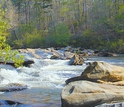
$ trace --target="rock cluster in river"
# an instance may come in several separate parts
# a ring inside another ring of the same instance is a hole
[[[117,55],[109,52],[107,52],[101,51],[88,49],[84,49],[80,47],[76,48],[74,48],[70,46],[67,47],[56,49],[52,47],[53,48],[39,49],[41,48],[35,49],[28,48],[26,49],[18,49],[18,51],[22,53],[26,53],[33,57],[38,58],[48,59],[46,58],[55,59],[60,59],[64,60],[67,59],[71,59],[75,54],[79,54],[78,55],[86,57],[91,56],[102,56],[106,57],[115,56]]]
[[[119,102],[122,100],[124,100],[124,94],[122,90],[124,90],[124,88],[122,85],[124,85],[124,81],[123,83],[124,77],[124,72],[123,74],[124,69],[123,67],[119,67],[101,62],[94,62],[93,64],[89,63],[89,65],[80,76],[69,79],[66,81],[67,85],[64,88],[61,95],[62,99],[62,107],[91,107],[108,102],[110,102],[114,101]],[[112,53],[106,52],[101,52],[88,49],[78,48],[73,48],[69,46],[68,47],[57,49],[52,48],[42,49],[29,49],[31,48],[23,49],[18,49],[20,53],[25,54],[25,53],[32,57],[39,59],[53,59],[70,60],[69,63],[71,65],[83,65],[85,61],[85,57],[86,58],[89,56],[102,56],[106,57],[111,56],[115,56],[117,55]],[[12,83],[4,87],[0,87],[0,91],[5,92],[15,91],[19,91],[25,89],[27,89],[27,86],[16,83]],[[34,61],[29,59],[25,59],[24,66],[29,66],[34,63],[36,63]],[[14,65],[14,63],[8,62],[7,63],[7,64],[12,65]],[[114,85],[119,85],[121,86],[112,86]],[[4,63],[2,62],[0,62],[0,63]],[[2,79],[1,76],[0,79]],[[96,82],[98,83],[93,83]]]
[[[80,47],[76,48],[73,48],[70,46],[62,48],[57,49],[59,48],[56,49],[52,47],[53,48],[39,49],[41,48],[35,49],[28,48],[26,49],[18,49],[19,52],[24,54],[25,53],[31,56],[32,57],[43,59],[57,59],[66,60],[70,60],[69,64],[72,65],[83,65],[85,60],[88,56],[102,56],[106,57],[115,56],[117,55],[112,53],[107,52],[103,52],[105,51],[101,52],[96,50],[86,49],[84,49]],[[29,62],[28,67],[30,64]],[[30,63],[30,60],[29,61]]]
[[[124,100],[124,67],[117,66],[113,65],[103,62],[92,62],[94,63],[90,63],[89,65],[80,76],[71,78],[66,81],[67,85],[63,88],[61,95],[62,107],[92,107],[100,105],[102,106],[100,107],[105,107],[107,106],[103,105],[100,104],[107,103],[112,103],[107,105],[110,105],[106,107],[112,107],[110,106],[115,105],[119,105],[119,102],[123,102]],[[124,103],[120,103],[121,105]],[[118,107],[122,107],[124,106],[120,106]],[[117,104],[114,103],[116,102]]]

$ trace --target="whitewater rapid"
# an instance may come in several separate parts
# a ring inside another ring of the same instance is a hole
[[[65,84],[65,80],[71,77],[73,77],[81,74],[84,69],[87,66],[71,66],[68,64],[69,60],[60,60],[42,59],[31,58],[29,59],[34,60],[35,63],[33,64],[29,67],[21,67],[17,68],[17,69],[12,67],[8,65],[0,65],[0,77],[1,85],[3,84],[14,83],[18,83],[22,84],[27,85],[30,87],[50,87],[48,88],[58,87],[58,88],[63,86]]]
[[[102,57],[93,57],[88,59],[90,60],[86,60],[84,64],[82,65],[69,65],[69,60],[65,60],[47,59],[38,59],[31,56],[27,54],[25,56],[27,59],[34,60],[35,63],[33,64],[29,67],[23,67],[15,68],[9,65],[4,65],[0,64],[0,85],[2,85],[10,83],[19,83],[25,85],[26,85],[29,87],[34,87],[55,88],[63,88],[64,84],[65,84],[65,80],[72,77],[79,76],[83,71],[86,67],[87,66],[86,64],[87,62],[98,61],[102,61],[107,62],[111,64],[121,65],[122,66],[124,65],[123,56],[121,57],[110,57],[106,58]]]

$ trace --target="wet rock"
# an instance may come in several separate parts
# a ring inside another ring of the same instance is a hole
[[[23,66],[29,67],[31,67],[29,66],[35,62],[32,60],[26,60],[23,62]],[[16,67],[14,62],[6,62],[6,63],[2,61],[0,61],[0,64],[4,64],[14,66],[12,67]]]
[[[26,49],[19,49],[17,50],[21,53],[28,53],[28,50]]]
[[[51,59],[59,59],[60,57],[60,56],[56,54],[56,55],[51,56],[50,60]]]
[[[67,51],[71,51],[72,47],[70,46],[65,47],[61,48],[61,50]]]
[[[104,84],[96,83],[88,81],[74,81],[76,82],[72,82],[65,86],[62,91],[61,95],[62,107],[93,107],[107,102],[110,103],[116,101],[114,102],[119,102],[124,101],[124,88],[123,86],[119,86]]]
[[[112,65],[108,63],[102,62],[92,62],[94,63],[89,63],[89,66],[82,72],[81,76],[76,77],[68,79],[67,81],[66,79],[66,83],[68,83],[74,81],[83,80],[87,80],[95,82],[98,82],[106,84],[120,85],[124,85],[124,67]]]
[[[52,55],[50,59],[60,59],[64,60],[65,58],[63,52],[60,52],[56,50],[52,49],[53,57]]]
[[[0,106],[8,106],[6,105],[10,106],[9,105],[16,107],[22,104],[22,103],[14,101],[6,100],[0,100]]]
[[[69,64],[72,65],[83,65],[84,64],[84,60],[83,56],[75,54],[70,60]]]
[[[100,52],[99,51],[98,56],[107,57],[117,56],[118,55],[113,53],[107,52]]]
[[[30,67],[30,65],[34,63],[34,61],[32,60],[26,60],[25,62],[24,60],[23,66]]]
[[[70,51],[74,53],[80,54],[81,52],[81,47],[77,47],[75,48],[71,48],[71,50]]]
[[[35,49],[27,48],[27,51],[32,54],[35,58],[39,59],[43,58],[42,57],[36,54],[35,51],[38,49]]]
[[[34,106],[21,103],[17,101],[5,100],[0,100],[0,107],[34,107]]]
[[[52,50],[53,56],[52,55],[50,59],[60,59],[64,60],[71,59],[74,55],[75,54],[67,51],[59,50],[58,51],[56,50]]]
[[[69,52],[65,52],[64,55],[66,59],[71,59],[74,55],[74,53]]]
[[[2,92],[6,92],[19,91],[29,88],[28,87],[27,85],[24,85],[16,83],[10,83],[4,86],[0,87],[0,91]]]
[[[88,57],[89,56],[88,51],[89,50],[83,49],[85,50],[81,51],[81,53],[84,57]]]

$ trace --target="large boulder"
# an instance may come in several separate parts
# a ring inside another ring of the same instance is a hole
[[[72,65],[83,65],[84,63],[84,59],[82,55],[75,54],[70,60],[69,64]]]
[[[83,80],[87,80],[95,82],[105,83],[110,84],[120,85],[124,85],[124,67],[114,65],[108,64],[110,63],[100,62],[92,62],[94,63],[89,63],[89,66],[82,72],[81,76],[76,77],[68,79],[67,81],[66,79],[66,83],[73,82],[71,81]]]
[[[88,81],[74,81],[76,82],[72,82],[65,86],[62,91],[61,95],[62,107],[93,107],[107,102],[108,103],[115,102],[119,102],[124,101],[124,88],[123,86],[119,86],[104,84],[96,83]]]

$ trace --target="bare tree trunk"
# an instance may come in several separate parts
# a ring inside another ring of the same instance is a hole
[[[15,30],[11,30],[13,31],[13,34],[17,40],[19,40],[18,36],[16,34]]]
[[[30,1],[28,1],[28,23],[30,23]]]

